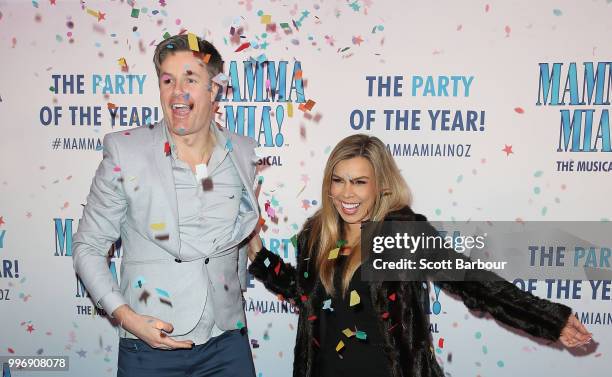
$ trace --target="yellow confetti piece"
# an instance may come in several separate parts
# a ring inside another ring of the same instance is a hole
[[[342,349],[344,348],[344,342],[341,340],[340,340],[336,347],[336,352],[338,352]]]
[[[360,303],[360,297],[356,290],[352,290],[350,294],[350,305],[351,307],[356,305]]]
[[[287,105],[287,113],[290,118],[293,117],[293,107],[292,102],[288,102]]]
[[[152,230],[159,231],[164,230],[166,228],[166,224],[164,223],[154,223],[149,225]]]
[[[271,23],[271,15],[262,15],[261,18],[261,23],[266,25]]]
[[[122,57],[123,58],[118,59],[119,66],[122,67],[122,68],[127,66],[127,64],[126,59]]]
[[[346,337],[350,338],[356,334],[351,330],[352,329],[347,328],[342,331],[342,332]]]
[[[188,33],[188,40],[189,48],[193,51],[199,52],[199,47],[196,35],[192,33]]]
[[[337,258],[340,250],[339,248],[335,248],[329,252],[328,260],[335,259]]]
[[[87,12],[88,14],[97,18],[99,17],[98,11],[93,10],[89,8],[87,8]]]

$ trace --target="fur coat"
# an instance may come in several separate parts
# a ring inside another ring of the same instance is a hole
[[[436,359],[429,330],[428,304],[430,295],[421,282],[387,282],[370,282],[370,295],[379,320],[379,327],[385,343],[384,351],[389,361],[390,374],[394,377],[444,377],[443,372]],[[297,267],[284,263],[280,257],[264,248],[258,253],[248,271],[264,284],[267,289],[295,303],[300,308],[294,355],[293,377],[314,377],[314,364],[319,345],[319,328],[317,320],[327,294],[314,269],[315,254],[308,258],[307,245],[310,232],[310,221],[298,235],[296,251]],[[459,297],[469,309],[490,313],[496,320],[540,338],[556,341],[572,312],[568,306],[551,302],[522,291],[509,282],[501,281],[456,282],[446,281],[436,281],[446,292]],[[426,221],[425,217],[412,211],[409,206],[389,214],[385,220],[406,221]],[[390,301],[389,296],[396,298]]]

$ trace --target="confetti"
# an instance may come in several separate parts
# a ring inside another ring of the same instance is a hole
[[[330,251],[328,256],[328,260],[336,259],[338,256],[340,249],[341,248],[335,248]]]
[[[331,306],[332,301],[330,300],[332,299],[328,299],[323,302],[323,306],[322,310],[328,310],[332,311],[334,310]]]
[[[338,352],[344,348],[344,346],[345,346],[343,341],[341,340],[340,340],[337,345],[335,349],[336,349],[336,352]]]
[[[298,109],[304,112],[312,110],[312,109],[316,103],[316,102],[310,99],[305,103],[301,103],[298,107]]]
[[[196,35],[192,33],[188,33],[188,42],[190,50],[198,52],[200,51],[198,42],[197,37]]]
[[[153,223],[149,225],[152,230],[158,231],[161,231],[165,229],[166,228],[166,224],[164,223]]]
[[[515,109],[514,107],[514,111],[519,114],[523,114],[524,113],[524,109],[520,107],[516,107]]]
[[[348,338],[350,338],[356,334],[351,330],[352,329],[347,328],[342,331],[342,333]]]
[[[131,17],[134,18],[138,18],[140,13],[140,9],[136,8],[132,8],[131,13]]]
[[[367,334],[363,331],[356,331],[355,335],[357,339],[362,340],[366,340],[367,338]]]
[[[349,306],[353,307],[354,306],[359,304],[360,302],[360,297],[357,291],[356,290],[352,290],[350,293],[350,301]]]
[[[267,257],[264,261],[264,265],[267,267],[269,267],[271,263],[269,259]]]
[[[166,298],[170,298],[170,296],[168,292],[160,288],[155,288],[155,289],[159,296],[162,296]]]

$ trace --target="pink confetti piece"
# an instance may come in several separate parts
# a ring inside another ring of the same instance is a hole
[[[524,113],[524,109],[520,107],[516,107],[515,109],[514,107],[514,111],[519,114],[523,114]]]

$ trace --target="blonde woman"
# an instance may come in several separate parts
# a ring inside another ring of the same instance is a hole
[[[411,211],[409,190],[389,152],[378,138],[365,135],[353,135],[342,140],[332,151],[324,171],[321,208],[306,223],[297,238],[297,268],[283,262],[277,255],[264,248],[258,236],[252,238],[249,245],[250,272],[270,290],[294,302],[300,309],[295,351],[293,377],[308,377],[375,376],[388,377],[444,376],[433,353],[426,306],[428,292],[420,282],[387,282],[379,283],[362,281],[359,272],[361,261],[360,239],[362,222],[387,220],[410,221],[427,219]],[[462,299],[469,308],[489,312],[499,321],[523,330],[532,335],[555,341],[559,339],[565,346],[578,346],[590,341],[591,335],[573,315],[569,307],[544,300],[523,292],[509,282],[437,282],[442,288]],[[350,254],[330,259],[329,252],[343,244]],[[360,302],[354,306],[356,296]]]

